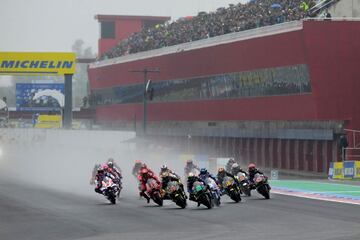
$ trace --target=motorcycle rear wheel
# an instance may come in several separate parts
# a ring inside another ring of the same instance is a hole
[[[261,195],[265,197],[265,199],[270,199],[270,194],[268,189],[266,185],[264,184],[260,186],[257,188],[257,190]]]
[[[160,193],[158,192],[156,192],[154,193],[152,198],[154,202],[160,206],[163,206],[163,198],[162,200]]]

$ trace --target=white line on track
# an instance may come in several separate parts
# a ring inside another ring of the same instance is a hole
[[[360,200],[345,199],[339,198],[332,198],[328,197],[316,196],[312,194],[302,193],[290,192],[272,189],[271,192],[277,194],[291,196],[305,198],[317,200],[327,201],[331,202],[344,203],[349,204],[360,205]]]

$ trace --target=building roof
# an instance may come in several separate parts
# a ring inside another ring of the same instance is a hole
[[[124,15],[95,15],[95,19],[96,19],[101,22],[101,21],[118,20],[150,20],[163,21],[167,21],[171,19],[171,17],[167,16],[142,16]]]

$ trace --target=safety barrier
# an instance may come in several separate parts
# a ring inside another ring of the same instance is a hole
[[[346,161],[342,162],[331,162],[330,165],[329,169],[329,173],[328,175],[330,179],[350,179],[348,180],[355,179],[360,179],[360,161]]]

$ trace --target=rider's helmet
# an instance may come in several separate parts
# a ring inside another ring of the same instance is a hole
[[[161,171],[164,172],[162,171],[167,171],[168,169],[167,164],[166,166],[165,164],[161,166]]]
[[[232,158],[230,159],[229,159],[228,163],[231,164],[233,164],[237,162]]]
[[[190,159],[186,161],[187,166],[188,165],[192,165],[193,164],[193,160],[191,159]]]
[[[248,166],[249,173],[250,171],[254,171],[256,169],[256,165],[254,163],[250,163]]]
[[[208,173],[207,169],[205,168],[201,168],[200,171],[200,175],[204,175]]]
[[[234,163],[231,167],[231,170],[239,169],[240,167],[238,163]]]
[[[114,166],[114,162],[113,164],[114,160],[111,158],[110,157],[107,163],[107,165],[109,168],[113,168]]]
[[[149,171],[147,168],[143,168],[140,170],[140,174],[143,175],[147,175]]]
[[[142,163],[141,160],[135,160],[135,164],[141,164]]]
[[[218,170],[218,176],[224,177],[225,175],[225,169],[222,167],[221,166]]]

